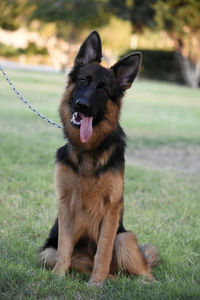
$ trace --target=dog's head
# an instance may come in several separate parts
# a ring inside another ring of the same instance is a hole
[[[137,52],[129,55],[120,60],[110,68],[108,69],[100,65],[102,56],[101,41],[98,33],[94,30],[86,39],[81,46],[79,51],[75,59],[73,68],[69,75],[69,83],[60,108],[60,114],[66,133],[75,145],[85,144],[88,149],[97,144],[97,139],[100,144],[102,139],[116,128],[118,122],[121,104],[121,99],[126,89],[130,88],[139,71],[141,60],[141,53]]]

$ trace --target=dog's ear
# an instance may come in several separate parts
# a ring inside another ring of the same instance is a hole
[[[100,63],[101,61],[102,55],[102,51],[101,40],[99,35],[97,31],[92,31],[82,44],[76,57],[74,63],[75,66],[82,66],[94,61]]]
[[[125,90],[131,87],[132,83],[135,79],[139,71],[141,63],[142,58],[142,54],[139,52],[135,52],[121,59],[114,65],[111,68],[118,83],[123,90]]]

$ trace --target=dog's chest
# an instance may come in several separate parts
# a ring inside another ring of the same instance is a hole
[[[92,178],[85,178],[84,180],[82,179],[77,180],[76,185],[73,190],[70,201],[69,206],[69,210],[74,222],[74,236],[83,235],[87,235],[94,240],[98,239],[100,225],[104,216],[105,212],[105,202],[104,200],[105,196],[105,192],[102,187],[99,187],[99,180]]]
[[[119,172],[105,172],[98,176],[92,176],[94,175],[86,176],[80,175],[73,171],[72,168],[62,164],[56,164],[56,183],[59,196],[59,200],[64,210],[67,209],[67,214],[71,221],[74,232],[74,236],[79,237],[85,234],[90,236],[94,240],[98,240],[100,225],[110,205],[117,204],[123,193],[123,174]]]
[[[71,199],[70,203],[70,207],[71,207],[77,211],[75,212],[79,212],[86,214],[91,217],[92,217],[97,210],[100,214],[104,208],[105,204],[104,203],[104,199],[107,195],[109,192],[108,190],[104,189],[104,186],[102,186],[102,178],[96,178],[92,176],[86,177],[81,176],[77,176],[76,182],[73,187]]]
[[[109,149],[101,153],[94,153],[90,154],[86,152],[87,153],[79,153],[77,152],[72,148],[69,149],[69,155],[70,159],[74,166],[78,175],[84,176],[96,176],[96,175],[101,169],[105,167],[108,162],[113,150],[111,146]]]

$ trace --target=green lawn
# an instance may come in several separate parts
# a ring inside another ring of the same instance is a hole
[[[1,143],[0,160],[0,299],[145,299],[200,299],[200,174],[186,173],[182,174],[166,168],[155,168],[132,162],[127,161],[125,185],[125,216],[124,220],[126,227],[136,232],[140,243],[150,242],[156,245],[161,255],[161,262],[153,271],[156,281],[152,283],[145,282],[142,278],[133,276],[129,277],[119,274],[115,281],[107,281],[102,290],[86,287],[87,275],[81,275],[77,273],[66,274],[66,278],[59,278],[37,264],[37,251],[43,243],[56,216],[56,199],[53,180],[54,172],[54,158],[56,149],[64,144],[61,130],[53,127],[44,122],[27,109],[15,96],[5,80],[0,76],[0,139]],[[172,150],[178,146],[182,150],[190,148],[199,149],[200,145],[200,90],[192,90],[188,88],[170,84],[147,81],[137,81],[124,100],[124,105],[121,120],[128,137],[128,157],[134,156],[134,150],[141,151],[158,151],[163,147],[168,147]],[[25,97],[41,112],[59,123],[58,107],[65,82],[63,74],[49,74],[33,72],[8,70],[8,74]]]

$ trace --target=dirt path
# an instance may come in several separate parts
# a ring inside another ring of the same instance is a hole
[[[179,147],[181,146],[169,147],[164,146],[154,149],[136,149],[131,152],[127,150],[126,159],[127,164],[139,166],[146,166],[157,169],[161,169],[165,168],[166,169],[171,170],[177,173],[187,174],[191,174],[196,175],[200,177],[200,146],[191,146]]]

